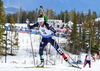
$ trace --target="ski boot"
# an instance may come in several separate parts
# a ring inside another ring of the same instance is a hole
[[[91,68],[91,66],[88,67]]]
[[[67,62],[68,60],[67,56],[64,60]]]
[[[71,67],[74,67],[74,65],[68,61],[68,58],[67,57],[64,59],[66,63],[67,62]]]
[[[39,67],[41,67],[39,68],[44,67],[44,59],[41,59],[41,63],[36,66]]]

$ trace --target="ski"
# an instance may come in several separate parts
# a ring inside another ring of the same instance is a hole
[[[71,65],[71,67],[78,68],[78,69],[82,69],[83,68],[73,65]]]
[[[14,66],[17,68],[27,68],[25,69],[30,68],[50,68],[48,67],[40,67],[34,66],[24,67],[20,67]]]
[[[81,67],[73,65],[73,64],[68,61],[67,61],[71,66],[70,67],[78,68],[79,69],[83,69]]]

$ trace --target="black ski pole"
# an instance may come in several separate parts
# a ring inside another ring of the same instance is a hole
[[[58,44],[56,40],[55,41],[59,46],[69,57],[70,58],[71,58],[71,60],[75,62],[68,53]],[[76,64],[79,68],[80,68],[78,64]]]

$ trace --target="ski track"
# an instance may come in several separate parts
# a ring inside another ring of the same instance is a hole
[[[92,62],[92,64],[91,68],[88,67],[88,63],[85,68],[79,69],[71,67],[69,67],[63,64],[53,65],[55,66],[51,65],[46,65],[44,66],[49,68],[23,68],[24,67],[32,67],[32,64],[14,64],[4,63],[0,63],[0,71],[42,71],[40,70],[45,71],[100,71],[100,60],[95,61],[97,62]],[[81,67],[84,65],[79,65]],[[18,66],[19,68],[17,68]],[[21,66],[22,68],[20,68]]]

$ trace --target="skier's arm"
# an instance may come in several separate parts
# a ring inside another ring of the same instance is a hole
[[[38,22],[36,23],[35,24],[30,26],[30,24],[28,24],[28,28],[31,29],[36,28],[34,27],[38,27],[39,23],[38,25]]]
[[[92,57],[95,62],[95,57],[93,55]]]
[[[86,56],[85,59],[86,61]]]
[[[48,23],[46,23],[46,27],[54,33],[56,33],[56,31],[51,25],[50,27]]]

